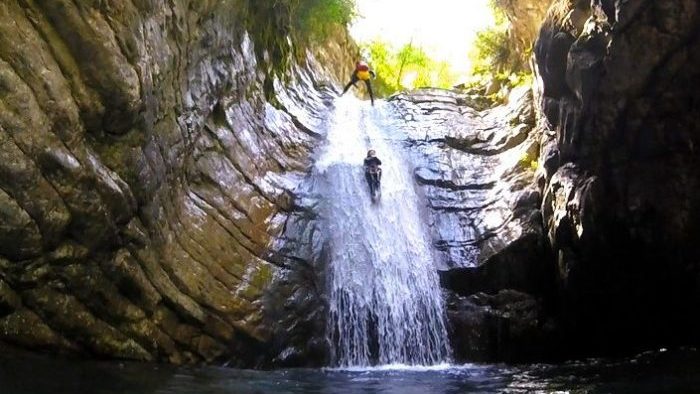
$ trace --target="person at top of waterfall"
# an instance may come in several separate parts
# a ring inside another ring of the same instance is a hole
[[[370,149],[367,154],[367,156],[364,160],[365,177],[368,183],[371,184],[373,180],[373,177],[376,177],[377,184],[381,181],[381,170],[380,165],[382,164],[381,160],[376,157],[376,150]]]
[[[351,86],[356,86],[356,83],[361,80],[365,82],[371,101],[372,105],[374,104],[373,94],[370,82],[370,78],[376,77],[376,74],[369,67],[364,61],[357,61],[350,81],[345,87],[341,95],[347,92]]]

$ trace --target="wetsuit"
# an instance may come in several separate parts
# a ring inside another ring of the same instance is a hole
[[[344,87],[343,94],[347,92],[351,86],[355,86],[355,85],[359,80],[363,80],[367,87],[368,93],[369,93],[372,105],[373,105],[373,94],[370,82],[370,77],[374,77],[375,75],[374,71],[370,70],[368,65],[362,63],[358,63],[352,75],[349,83]]]
[[[369,185],[373,180],[372,178],[375,174],[376,176],[377,183],[379,183],[381,176],[381,170],[379,167],[382,163],[377,157],[371,156],[364,159],[365,176]],[[374,174],[370,173],[370,168],[375,167],[379,170]]]

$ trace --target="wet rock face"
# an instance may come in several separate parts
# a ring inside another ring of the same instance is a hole
[[[396,96],[392,100],[399,118],[405,121],[406,143],[415,166],[414,176],[427,202],[429,223],[443,271],[454,271],[466,269],[470,272],[483,270],[482,274],[489,276],[486,266],[497,265],[507,253],[506,249],[520,243],[527,244],[534,250],[541,249],[543,237],[539,208],[540,195],[535,182],[536,176],[539,132],[534,128],[531,95],[527,89],[520,89],[512,95],[510,105],[479,112],[465,105],[464,98],[457,93],[437,90],[423,90]],[[527,280],[519,281],[515,268],[505,261],[503,269],[494,269],[494,274],[500,275],[503,285],[528,287]],[[475,279],[471,286],[491,286]]]
[[[538,104],[550,133],[543,141],[541,153],[553,157],[547,172],[542,209],[547,234],[557,258],[557,269],[569,330],[577,335],[574,342],[589,350],[676,343],[697,343],[700,318],[696,312],[700,304],[700,244],[698,240],[700,217],[700,161],[696,146],[700,143],[698,93],[700,54],[700,10],[695,0],[643,1],[621,1],[557,1],[541,30],[535,49],[538,76],[541,82]]]
[[[553,319],[543,307],[541,301],[529,294],[508,289],[489,294],[480,291],[467,297],[452,293],[448,295],[448,319],[450,323],[450,336],[456,362],[471,362],[476,361],[487,362],[504,361],[513,362],[539,360],[556,354],[558,343],[556,337],[559,333]]]
[[[528,89],[519,89],[512,94],[507,105],[479,112],[469,107],[467,98],[455,92],[425,89],[410,93],[397,95],[391,100],[399,120],[405,123],[403,139],[415,167],[414,177],[426,204],[426,215],[438,260],[442,285],[446,290],[448,322],[456,360],[530,360],[544,357],[546,351],[536,345],[543,338],[551,307],[548,299],[552,296],[554,276],[540,209],[541,195],[536,182],[544,173],[538,157],[542,130],[536,128],[531,93]]]
[[[46,350],[135,359],[186,362],[229,360],[234,365],[258,365],[274,357],[273,333],[295,325],[292,320],[273,325],[277,318],[265,295],[276,291],[282,299],[289,289],[276,285],[290,268],[269,258],[270,241],[279,234],[291,207],[289,191],[308,164],[308,154],[319,138],[313,131],[332,93],[326,84],[332,76],[309,55],[303,64],[289,64],[284,85],[271,71],[279,65],[242,29],[250,19],[248,3],[241,1],[180,1],[80,2],[58,1],[4,1],[0,6],[0,341]],[[337,44],[321,56],[349,64],[349,49]]]

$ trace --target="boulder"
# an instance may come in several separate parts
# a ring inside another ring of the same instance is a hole
[[[447,311],[451,341],[453,348],[455,361],[459,363],[476,361],[485,362],[505,361],[510,362],[521,362],[553,357],[556,353],[560,340],[556,337],[557,333],[554,321],[547,317],[542,302],[528,294],[512,290],[501,290],[494,294],[476,293],[468,297],[453,295],[448,296]]]

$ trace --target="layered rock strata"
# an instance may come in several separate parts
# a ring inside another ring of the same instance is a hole
[[[540,355],[545,332],[553,330],[550,300],[553,294],[553,271],[540,209],[541,194],[536,181],[540,131],[536,128],[531,90],[527,88],[519,88],[510,95],[509,104],[480,112],[470,107],[468,96],[455,92],[427,89],[395,96],[391,101],[395,108],[397,120],[405,123],[403,139],[415,167],[414,176],[425,202],[428,221],[443,285],[446,290],[451,335],[456,360],[522,360]]]
[[[451,292],[449,308],[457,354],[484,359],[515,359],[610,354],[662,346],[697,344],[700,319],[695,312],[700,305],[698,224],[700,220],[700,169],[696,147],[698,143],[697,120],[700,115],[696,90],[698,80],[699,8],[695,1],[649,1],[561,0],[552,3],[534,46],[535,83],[534,120],[522,129],[522,137],[517,138],[519,124],[502,115],[484,125],[483,121],[502,108],[479,113],[465,107],[455,108],[461,97],[412,99],[429,116],[449,108],[457,122],[444,121],[440,114],[436,123],[417,129],[421,150],[437,152],[429,162],[446,163],[442,168],[418,169],[416,181],[428,186],[426,193],[430,205],[444,211],[435,217],[436,243],[449,267],[443,272],[443,284]],[[516,178],[492,164],[517,140],[533,141],[514,151],[530,150],[523,161],[534,160],[532,177],[523,178],[524,187],[514,188]],[[508,234],[518,233],[526,228],[541,249],[522,248],[523,242]],[[498,217],[522,217],[524,206],[542,221],[525,222],[494,220]],[[494,190],[497,202],[483,205],[485,191]],[[510,264],[494,264],[511,250],[516,250]],[[510,223],[485,232],[489,217],[496,223]],[[435,198],[435,186],[456,196]],[[449,265],[459,261],[476,261],[474,268]],[[500,205],[505,213],[488,215]],[[520,267],[520,277],[507,267]],[[507,193],[533,188],[532,193]],[[455,139],[449,136],[455,133],[467,136]],[[486,233],[495,241],[483,241]],[[489,133],[504,136],[490,139]],[[435,149],[439,143],[448,149]]]
[[[175,362],[224,362],[248,366],[323,364],[328,352],[324,331],[324,235],[317,230],[314,201],[296,193],[309,167],[311,150],[320,143],[336,80],[354,49],[345,36],[313,52],[291,46],[279,4],[239,1],[103,1],[95,2],[14,0],[0,4],[0,341],[30,348],[85,355]],[[531,360],[553,355],[602,354],[622,349],[698,342],[700,287],[698,228],[700,217],[697,100],[700,10],[694,0],[644,1],[562,0],[553,3],[534,47],[535,94],[521,88],[512,94],[507,105],[479,112],[469,107],[469,96],[430,88],[398,95],[389,100],[403,132],[396,137],[409,151],[446,293],[452,341],[457,360]]]
[[[277,291],[276,280],[286,266],[268,258],[271,240],[280,233],[286,213],[293,209],[289,191],[309,164],[309,153],[320,138],[313,130],[326,111],[334,76],[302,48],[292,48],[286,35],[261,41],[245,29],[258,23],[274,27],[275,20],[262,20],[255,1],[47,1],[17,0],[0,3],[0,341],[31,348],[97,356],[174,362],[229,361],[231,365],[260,365],[274,358],[274,306],[267,305],[265,295]],[[351,43],[339,40],[315,54],[335,61],[330,70],[350,63]],[[285,52],[301,54],[283,58]]]

